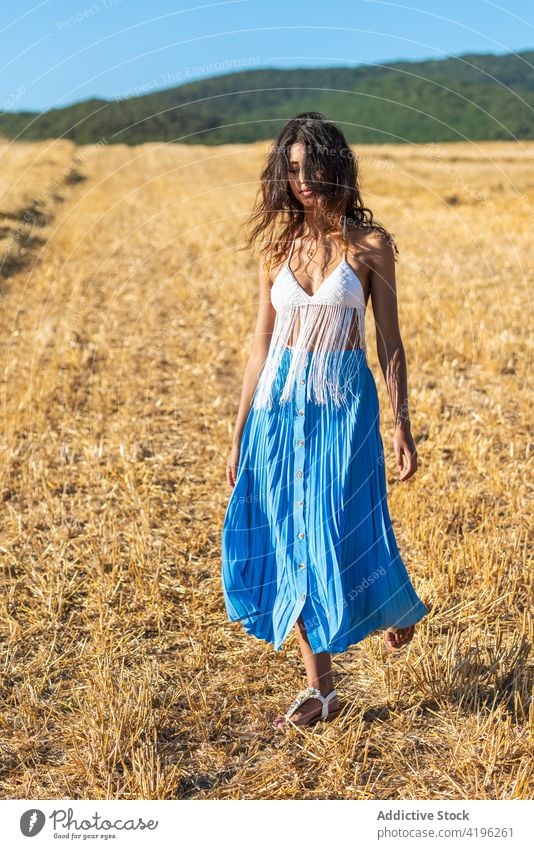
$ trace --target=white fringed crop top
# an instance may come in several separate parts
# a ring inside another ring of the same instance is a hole
[[[284,351],[291,351],[291,360],[278,403],[286,403],[292,399],[297,380],[310,356],[306,399],[323,404],[329,396],[337,407],[345,401],[344,388],[339,384],[344,350],[359,347],[366,351],[365,334],[365,294],[360,280],[347,261],[345,252],[343,259],[325,279],[314,295],[309,295],[298,282],[290,267],[290,262],[295,240],[293,240],[288,258],[273,282],[270,295],[276,314],[270,345],[251,402],[255,408],[271,407],[273,385]]]

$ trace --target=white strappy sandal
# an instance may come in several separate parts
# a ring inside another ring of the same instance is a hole
[[[318,688],[309,687],[299,692],[297,696],[286,712],[282,717],[277,717],[273,723],[273,727],[279,730],[285,727],[286,724],[297,725],[297,723],[292,722],[291,717],[302,704],[307,700],[311,698],[316,698],[322,702],[321,713],[311,718],[307,722],[299,723],[299,727],[313,725],[319,721],[328,721],[332,719],[340,713],[341,707],[331,710],[329,706],[331,701],[337,696],[336,689],[332,690],[327,696],[323,696]],[[282,718],[286,721],[282,724],[277,724],[277,721]]]

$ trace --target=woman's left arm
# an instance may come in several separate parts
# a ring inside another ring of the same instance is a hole
[[[399,473],[399,481],[408,480],[417,470],[417,453],[411,430],[409,413],[406,357],[399,326],[395,272],[395,260],[393,246],[379,230],[368,236],[371,295],[376,332],[377,353],[393,409],[395,426],[394,441],[394,450]]]

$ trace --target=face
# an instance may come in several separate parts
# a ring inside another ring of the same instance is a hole
[[[291,146],[289,160],[289,164],[288,181],[291,189],[296,199],[300,201],[304,207],[313,207],[315,200],[314,194],[310,186],[305,183],[302,171],[302,167],[304,155],[304,145],[301,143],[296,143]]]

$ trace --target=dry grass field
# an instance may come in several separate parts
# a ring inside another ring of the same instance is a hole
[[[80,148],[65,140],[26,144],[2,141],[0,189],[2,416],[1,451],[0,769],[2,798],[138,799],[523,799],[532,797],[532,577],[528,556],[532,525],[532,401],[530,328],[534,271],[534,142],[358,147],[364,202],[395,235],[400,251],[397,273],[400,320],[407,355],[413,432],[418,446],[419,472],[406,484],[396,482],[391,411],[377,357],[371,305],[367,315],[369,359],[379,391],[391,515],[403,555],[418,595],[432,608],[407,650],[390,656],[379,634],[334,657],[335,679],[345,712],[331,724],[277,734],[269,723],[306,683],[294,632],[279,653],[226,619],[220,583],[220,530],[229,493],[225,467],[256,310],[258,257],[240,249],[267,144],[214,147],[150,144],[134,147],[104,143]]]

